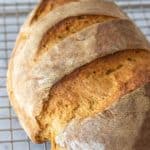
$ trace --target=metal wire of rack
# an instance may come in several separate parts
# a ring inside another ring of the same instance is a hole
[[[0,0],[0,150],[48,150],[50,149],[50,145],[49,143],[39,144],[33,144],[29,139],[24,131],[21,127],[19,123],[16,115],[12,108],[11,108],[7,94],[6,87],[6,74],[8,62],[9,57],[11,52],[14,45],[15,40],[20,27],[24,21],[26,17],[26,16],[32,9],[37,2],[37,0],[22,0],[24,1],[16,0]],[[141,29],[150,41],[150,0],[116,0],[116,1],[124,10],[135,22]]]

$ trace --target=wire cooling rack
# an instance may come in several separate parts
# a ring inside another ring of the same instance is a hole
[[[27,15],[31,10],[33,8],[37,1],[35,0],[0,0],[0,150],[48,150],[50,149],[50,145],[49,143],[39,144],[33,144],[28,138],[26,134],[19,124],[17,117],[10,105],[7,94],[6,89],[6,73],[8,61],[11,52],[14,45],[15,40],[20,27],[24,21]],[[131,1],[123,0],[117,0],[117,2],[128,14],[136,23],[141,29],[150,41],[150,0],[129,0]]]

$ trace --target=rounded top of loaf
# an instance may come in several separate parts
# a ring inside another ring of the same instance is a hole
[[[21,29],[17,39],[16,44],[11,57],[9,65],[7,83],[8,91],[11,101],[23,127],[33,141],[40,142],[46,139],[46,137],[40,136],[44,129],[39,120],[42,120],[41,115],[46,109],[47,105],[49,105],[49,101],[53,101],[53,96],[50,91],[55,91],[55,85],[65,82],[67,83],[67,77],[64,82],[63,79],[67,76],[72,76],[73,71],[80,70],[84,65],[84,70],[88,70],[87,65],[103,57],[120,51],[131,50],[149,50],[150,46],[149,43],[144,36],[134,24],[113,2],[94,0],[58,0],[54,1],[50,0],[45,1],[43,0],[31,13]],[[141,84],[148,81],[146,72],[146,75],[140,80],[129,87],[126,92],[132,90]],[[148,60],[149,54],[147,57],[144,52],[138,55],[140,55],[146,58],[146,62],[141,63],[144,67],[143,71],[147,71],[146,65]],[[81,80],[82,76],[77,76],[77,80]],[[133,78],[137,79],[137,74],[134,74]],[[98,84],[92,87],[95,88],[100,86]],[[118,94],[118,97],[114,97],[117,99],[122,94]],[[55,123],[55,118],[50,121]],[[137,72],[142,68],[138,67]],[[112,71],[108,69],[108,74]],[[82,91],[83,86],[78,92]],[[72,77],[72,82],[75,80]],[[86,75],[90,74],[88,71]],[[54,92],[56,96],[58,94]],[[137,56],[139,60],[141,59]],[[107,83],[107,78],[105,82]],[[60,92],[62,91],[58,88]],[[69,100],[69,93],[68,98]]]

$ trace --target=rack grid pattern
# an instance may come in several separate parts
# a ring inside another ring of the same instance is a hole
[[[16,0],[0,0],[0,150],[48,150],[50,149],[50,145],[49,143],[39,144],[33,144],[29,139],[24,131],[21,127],[19,123],[16,115],[12,108],[11,108],[7,94],[6,87],[6,74],[8,62],[15,40],[19,30],[27,15],[32,9],[37,2],[37,0],[22,0],[24,1]],[[124,10],[135,22],[141,29],[150,41],[150,0],[116,0],[116,1]]]

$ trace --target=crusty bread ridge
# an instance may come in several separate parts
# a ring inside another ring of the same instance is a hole
[[[139,52],[137,51],[125,51],[127,52],[122,52],[111,55],[98,59],[91,63],[75,71],[71,74],[67,76],[60,82],[53,87],[50,94],[52,101],[49,101],[48,106],[46,102],[44,109],[45,110],[38,119],[42,123],[43,133],[44,137],[49,137],[52,139],[57,136],[63,131],[65,127],[71,120],[88,118],[88,116],[93,116],[100,112],[102,112],[110,106],[115,102],[122,96],[141,86],[149,81],[149,76],[146,75],[150,72],[149,65],[150,61],[148,53],[144,51]],[[147,61],[143,62],[143,57]],[[134,108],[134,103],[130,109]],[[56,149],[58,148],[56,145]],[[139,70],[136,69],[139,68]],[[145,103],[142,104],[145,105]]]
[[[116,114],[119,114],[121,110],[118,104],[123,108],[131,102],[130,98],[123,99],[128,94],[135,98],[136,102],[131,104],[131,107],[124,111],[129,111],[137,107],[135,113],[137,116],[136,121],[140,120],[139,124],[132,126],[132,119],[126,120],[124,122],[130,122],[129,127],[136,129],[136,133],[132,136],[132,140],[128,141],[128,146],[125,150],[133,149],[136,138],[139,137],[138,132],[143,124],[146,112],[150,110],[149,103],[149,97],[145,96],[144,85],[150,82],[150,45],[146,38],[130,19],[112,2],[101,1],[97,0],[49,0],[45,1],[43,0],[31,13],[25,23],[22,27],[17,39],[9,64],[7,83],[8,91],[11,102],[18,116],[23,127],[26,131],[31,139],[36,142],[42,142],[46,140],[51,140],[53,150],[80,149],[85,149],[94,150],[101,149],[112,150],[107,141],[111,142],[116,139],[113,136],[112,141],[106,137],[110,134],[108,131],[106,136],[99,135],[95,142],[103,144],[90,147],[96,143],[89,138],[95,135],[86,135],[85,139],[81,139],[81,134],[75,135],[76,139],[73,137],[75,133],[74,130],[82,130],[82,122],[89,118],[96,118],[102,113],[114,106],[114,111],[116,108]],[[139,103],[134,93],[138,93],[137,91],[142,92],[143,101],[140,108],[137,108]],[[129,131],[125,138],[120,133],[120,140],[123,147],[130,135]],[[110,126],[101,129],[101,133],[111,129],[111,121],[108,116],[108,123],[110,120]],[[117,150],[121,150],[116,143],[111,143],[112,147]],[[76,122],[72,126],[71,135],[68,127],[72,122]],[[119,126],[119,131],[124,133],[126,129]],[[87,145],[85,141],[90,139],[93,143]],[[118,129],[116,124],[112,130]],[[77,143],[72,143],[72,137]],[[138,112],[143,114],[138,116]],[[66,131],[66,137],[63,136]],[[83,130],[83,134],[87,131]],[[126,103],[122,104],[124,100]],[[71,144],[74,144],[73,148]]]

